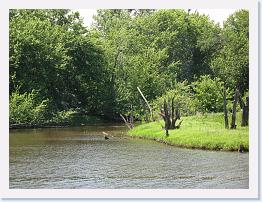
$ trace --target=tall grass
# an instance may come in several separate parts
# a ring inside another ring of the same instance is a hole
[[[191,148],[207,149],[212,150],[216,150],[237,151],[241,143],[244,147],[244,150],[248,151],[249,147],[249,133],[248,127],[240,127],[240,114],[237,115],[237,129],[225,129],[223,120],[223,114],[211,114],[194,116],[186,117],[182,118],[183,122],[180,129],[173,130],[169,130],[169,137],[165,137],[165,132],[162,128],[165,122],[160,121],[143,124],[136,127],[128,132],[129,136],[151,139],[168,144],[182,147]]]

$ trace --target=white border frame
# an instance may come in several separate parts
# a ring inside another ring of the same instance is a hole
[[[60,1],[48,0],[43,1],[37,0],[10,0],[0,7],[1,47],[0,51],[1,55],[0,65],[1,63],[0,74],[0,92],[2,96],[0,100],[0,111],[1,117],[0,128],[1,132],[0,139],[0,150],[2,155],[0,161],[0,197],[7,198],[101,198],[188,198],[228,198],[247,198],[257,199],[258,197],[258,110],[258,30],[258,2],[245,0],[222,0],[218,1],[202,0],[185,0],[176,2],[169,0],[157,0],[153,1],[139,0],[126,1],[120,0],[98,0],[94,1],[90,0],[58,0]],[[67,8],[71,9],[118,8],[156,8],[161,9],[180,8],[185,9],[189,8],[200,9],[245,9],[249,10],[249,31],[250,39],[249,50],[250,102],[250,122],[249,141],[250,139],[249,160],[249,189],[9,189],[9,119],[8,115],[9,109],[8,101],[9,89],[9,67],[8,69],[9,47],[8,41],[9,35],[8,19],[9,9],[15,9],[36,8]]]

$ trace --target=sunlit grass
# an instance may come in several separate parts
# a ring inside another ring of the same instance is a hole
[[[196,148],[203,149],[218,150],[237,151],[241,143],[244,147],[244,150],[248,151],[249,147],[249,127],[240,127],[240,114],[238,114],[237,121],[237,129],[225,129],[224,125],[223,114],[206,114],[208,115],[203,115],[187,117],[182,117],[183,121],[180,129],[173,130],[169,130],[169,137],[165,137],[165,132],[161,127],[165,124],[162,120],[156,122],[148,123],[137,126],[133,129],[128,132],[129,136],[151,139],[162,142],[172,145],[189,148]]]

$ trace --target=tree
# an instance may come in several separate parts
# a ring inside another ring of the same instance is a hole
[[[149,101],[151,101],[162,95],[165,91],[173,88],[177,81],[182,81],[187,80],[191,82],[197,79],[200,75],[210,73],[209,63],[211,54],[213,55],[215,48],[218,43],[217,37],[219,30],[218,26],[208,19],[208,17],[199,15],[198,13],[190,14],[182,10],[139,11],[135,14],[133,10],[99,10],[98,14],[95,18],[96,21],[94,29],[99,33],[102,41],[112,80],[114,84],[115,100],[115,111],[119,113],[127,113],[129,109],[130,104],[134,105],[134,110],[140,113],[144,113],[143,106],[141,106],[141,99],[136,89],[139,86]],[[208,38],[208,43],[203,42]]]
[[[55,112],[72,109],[84,113],[101,115],[113,118],[122,114],[126,116],[130,114],[131,107],[135,118],[147,117],[148,111],[137,89],[139,87],[149,103],[155,103],[167,95],[175,94],[174,101],[177,105],[181,105],[181,114],[189,115],[197,111],[208,112],[218,112],[226,109],[227,97],[227,89],[234,91],[237,87],[242,94],[248,90],[247,81],[248,59],[247,55],[248,33],[245,26],[248,18],[245,11],[239,11],[229,18],[222,29],[206,16],[181,10],[159,10],[125,9],[98,10],[94,25],[91,29],[86,29],[78,12],[74,12],[66,9],[27,9],[23,10],[10,10],[10,92],[17,91],[21,94],[36,90],[40,99],[49,99],[49,112]],[[192,99],[194,93],[198,99]],[[220,88],[216,90],[217,84]],[[196,100],[198,104],[196,109]]]
[[[35,89],[39,92],[37,96],[43,100],[48,98],[50,102],[50,111],[53,112],[71,109],[69,108],[80,109],[84,112],[89,113],[103,114],[108,107],[107,101],[108,90],[110,87],[106,62],[104,57],[104,53],[94,36],[90,34],[87,30],[83,28],[79,14],[70,12],[69,10],[11,10],[10,17],[10,91],[11,93],[19,89],[20,93],[30,92]]]
[[[222,47],[221,49],[211,63],[211,65],[214,71],[215,75],[222,79],[225,82],[226,86],[232,89],[238,89],[241,95],[248,91],[249,75],[249,62],[248,55],[249,39],[249,22],[248,11],[244,10],[240,10],[229,16],[225,22],[221,37],[222,39]]]
[[[215,76],[219,77],[224,83],[224,88],[229,88],[232,90],[238,90],[240,93],[239,97],[249,90],[249,85],[248,87],[249,79],[249,62],[248,55],[249,37],[249,22],[248,11],[244,10],[239,10],[233,14],[225,21],[221,36],[221,48],[213,58],[211,62],[211,66],[213,70]],[[224,114],[227,118],[226,101],[226,94],[224,91]],[[231,128],[235,128],[234,119],[233,119]],[[228,119],[225,126],[228,127]],[[245,107],[245,113],[243,112],[245,115],[247,111]],[[244,115],[245,119],[249,116]],[[234,105],[236,101],[234,98]]]
[[[131,103],[134,107],[134,110],[142,112],[143,108],[140,104],[141,98],[137,90],[137,86],[141,87],[141,88],[150,101],[160,94],[161,86],[164,86],[164,79],[161,75],[159,70],[160,63],[159,59],[166,56],[163,50],[157,50],[151,46],[147,46],[147,42],[146,37],[141,34],[138,29],[138,25],[136,23],[136,18],[131,18],[131,14],[126,10],[99,10],[96,19],[95,28],[100,35],[101,40],[102,40],[108,63],[108,67],[111,74],[111,80],[114,84],[115,102],[115,113],[129,113]],[[142,18],[147,15],[139,15],[137,18]]]

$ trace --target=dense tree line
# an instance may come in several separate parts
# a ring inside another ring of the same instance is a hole
[[[69,112],[100,115],[113,119],[117,118],[120,114],[129,114],[132,106],[136,119],[141,119],[148,114],[147,108],[136,87],[140,88],[153,108],[157,109],[161,99],[170,94],[174,95],[185,116],[199,112],[223,112],[223,97],[220,92],[224,88],[229,104],[233,99],[233,92],[238,89],[242,97],[248,93],[248,26],[248,11],[240,10],[231,15],[225,22],[223,28],[213,22],[206,16],[195,12],[180,10],[98,10],[93,26],[89,28],[84,27],[79,13],[68,10],[10,10],[10,123],[36,123],[54,119],[59,114]]]

